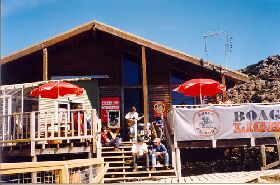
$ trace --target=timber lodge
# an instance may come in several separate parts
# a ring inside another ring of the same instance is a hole
[[[64,79],[68,77],[92,77],[91,81],[78,81],[76,84],[86,89],[92,107],[100,113],[100,102],[101,98],[112,97],[118,97],[120,100],[120,111],[122,122],[125,114],[129,111],[131,106],[136,106],[137,112],[144,115],[145,122],[153,121],[153,116],[154,102],[163,101],[168,109],[173,105],[177,105],[183,102],[186,104],[195,104],[197,100],[192,97],[186,97],[173,90],[180,84],[192,78],[211,78],[224,84],[228,89],[240,81],[248,81],[248,76],[239,72],[230,70],[195,57],[153,42],[118,29],[96,21],[85,24],[19,51],[12,54],[1,59],[2,68],[1,73],[2,85],[19,84],[58,79]],[[25,112],[31,111],[32,104],[23,111]]]
[[[175,90],[178,86],[188,80],[199,78],[212,79],[220,83],[228,89],[236,84],[249,81],[248,76],[240,72],[228,69],[201,59],[156,43],[97,21],[92,21],[21,50],[1,58],[0,115],[0,143],[2,168],[0,182],[37,183],[84,183],[123,182],[136,179],[140,180],[156,178],[181,177],[181,154],[180,149],[189,148],[217,148],[253,146],[258,146],[269,143],[275,145],[275,139],[272,132],[265,135],[258,134],[234,133],[234,129],[242,132],[242,124],[233,126],[234,117],[219,117],[214,108],[224,113],[239,111],[239,105],[230,107],[201,105],[201,98],[184,95]],[[116,152],[113,147],[101,146],[100,137],[101,127],[117,122],[117,126],[122,129],[126,128],[125,116],[130,110],[134,105],[140,117],[144,117],[139,123],[139,133],[136,126],[137,134],[144,135],[144,127],[158,119],[160,112],[167,116],[163,120],[164,143],[167,147],[170,158],[170,168],[164,169],[159,166],[155,171],[141,170],[134,172],[129,164],[132,157],[131,149],[133,142],[125,140]],[[69,95],[52,99],[31,96],[31,92],[36,88],[50,82],[64,82],[66,81],[84,89],[83,94],[79,96]],[[82,104],[83,116],[91,115],[91,127],[80,128],[81,120],[78,121],[78,130],[74,126],[74,108]],[[201,113],[196,126],[207,134],[198,135],[193,129],[193,123],[186,127],[187,119],[192,121],[197,110]],[[264,109],[269,113],[272,108],[247,104],[246,111]],[[279,110],[280,104],[273,104],[275,110]],[[215,114],[205,114],[212,110]],[[214,133],[207,133],[214,129]],[[264,169],[267,164],[263,163]]]

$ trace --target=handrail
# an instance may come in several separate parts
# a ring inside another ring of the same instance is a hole
[[[96,142],[99,142],[98,138],[98,132],[101,128],[101,124],[98,123],[98,119],[95,109],[83,109],[79,110],[70,110],[48,111],[35,111],[28,113],[16,113],[9,115],[2,116],[0,120],[0,124],[2,124],[2,131],[3,131],[0,135],[2,138],[0,142],[1,145],[6,145],[19,142],[31,142],[31,148],[35,149],[35,142],[44,141],[52,141],[56,140],[59,141],[63,140],[82,139],[88,140],[94,143],[93,152],[97,151],[96,150]],[[87,117],[91,117],[91,125],[90,129],[87,125],[88,123]],[[79,118],[81,114],[83,114],[84,120],[79,119],[75,118],[75,115]],[[74,121],[74,117],[77,121]],[[81,110],[83,113],[80,113]]]
[[[104,178],[104,174],[105,174],[108,168],[107,164],[104,169],[104,158],[95,158],[91,159],[80,159],[64,161],[56,161],[38,162],[34,162],[12,163],[4,163],[0,164],[0,175],[12,175],[17,174],[32,173],[48,171],[55,171],[60,175],[56,178],[55,182],[58,183],[68,184],[70,181],[70,173],[69,169],[79,168],[83,167],[87,167],[92,168],[93,164],[94,165],[98,168],[102,168],[97,176],[92,179],[95,180],[100,180],[96,183],[102,182]],[[90,183],[93,180],[89,179]],[[92,178],[91,174],[89,178]]]
[[[173,106],[166,111],[168,112],[175,108],[186,108],[190,109],[191,107],[196,108],[201,108],[211,106],[224,106],[226,107],[231,106],[235,106],[250,105],[271,105],[280,104],[280,102],[271,102],[267,103],[246,103],[230,104],[206,104],[190,105],[171,105]]]
[[[33,113],[31,112],[40,113],[45,113],[43,114],[48,113],[53,113],[68,112],[75,112],[80,111],[84,112],[94,110],[96,109],[72,109],[70,110],[63,110],[49,111],[50,110],[46,111],[38,111],[26,112],[20,113],[22,112],[17,112],[10,114],[0,115],[0,118],[3,117],[11,116],[15,115],[28,114]]]
[[[171,150],[172,166],[173,168],[174,166],[175,172],[177,175],[176,162],[176,158],[174,145],[172,141],[168,126],[166,121],[167,120],[163,121],[163,124],[164,132],[166,140],[169,150]]]
[[[0,166],[1,166],[0,170],[0,174],[6,174],[5,171],[8,170],[22,169],[27,171],[31,169],[32,168],[44,167],[59,166],[63,166],[67,165],[72,168],[75,164],[79,164],[80,167],[84,166],[96,164],[100,164],[104,162],[104,159],[102,158],[93,158],[91,159],[78,159],[74,160],[60,161],[34,162],[30,162],[12,163],[1,163]]]
[[[98,175],[90,182],[91,184],[104,183],[104,177],[106,173],[109,168],[109,163],[106,163],[105,167],[102,168],[101,171],[99,171]]]

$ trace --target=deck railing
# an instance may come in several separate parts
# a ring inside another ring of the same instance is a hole
[[[39,111],[24,113],[17,113],[9,115],[0,116],[0,123],[2,127],[2,131],[0,134],[0,145],[4,146],[9,145],[20,142],[31,142],[31,149],[37,143],[47,143],[51,144],[55,141],[58,142],[74,140],[84,140],[95,143],[94,144],[96,150],[96,143],[100,129],[101,125],[97,117],[95,108],[88,110],[78,110],[59,111],[37,112]]]
[[[80,159],[64,161],[57,161],[35,162],[9,163],[2,163],[0,171],[0,183],[15,183],[19,184],[32,183],[55,184],[60,183],[66,184],[87,183],[104,183],[104,176],[108,168],[108,164],[104,166],[104,158],[96,158],[94,159]],[[36,176],[32,176],[32,173],[36,173]]]

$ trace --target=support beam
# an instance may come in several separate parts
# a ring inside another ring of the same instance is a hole
[[[31,182],[32,184],[36,184],[37,182],[37,172],[32,172],[31,175]],[[37,156],[32,156],[32,162],[37,162]]]
[[[143,99],[144,103],[143,101],[144,107],[144,123],[148,123],[149,122],[149,118],[148,101],[148,95],[147,78],[146,61],[146,53],[145,48],[146,47],[142,46],[142,76],[143,80],[142,78],[143,84],[142,83],[143,87]]]
[[[225,76],[226,75],[222,74],[222,85],[226,86],[226,81]],[[224,91],[223,94],[223,99],[226,95],[226,91]]]
[[[178,178],[182,177],[181,172],[181,164],[180,149],[178,148],[176,148],[176,162],[177,174]]]
[[[261,145],[260,147],[261,157],[262,161],[261,159],[262,163],[262,167],[266,167],[266,154],[265,145]]]
[[[5,138],[5,132],[6,128],[5,121],[6,110],[5,112],[6,108],[6,96],[5,98],[6,94],[6,89],[4,89],[3,92],[3,102],[2,100],[3,104],[2,109],[3,107],[2,113],[3,117],[2,115],[2,139],[4,142]]]
[[[44,48],[43,51],[43,81],[47,81],[48,79],[48,55],[47,48]]]

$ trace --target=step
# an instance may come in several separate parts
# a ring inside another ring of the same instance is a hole
[[[132,144],[136,142],[130,141],[122,141],[121,144]],[[142,142],[147,143],[151,142],[151,143],[153,142],[149,140],[145,140]]]
[[[102,151],[102,154],[132,154],[132,151]]]
[[[171,170],[165,170],[149,171],[145,171],[129,172],[108,172],[104,175],[123,175],[138,174],[148,174],[163,173],[175,173],[174,169],[169,169]]]
[[[104,163],[109,163],[109,165],[112,164],[125,164],[124,161],[107,161]],[[128,163],[127,165],[129,165]]]
[[[128,158],[132,158],[132,156],[102,156],[102,158],[107,159],[111,159],[109,158],[114,159],[121,159]]]
[[[131,169],[132,171],[133,167],[131,166],[121,166],[119,167],[108,167],[108,170],[113,169],[117,169],[115,170],[122,169]],[[145,168],[145,166],[138,166],[138,169]]]
[[[119,149],[123,149],[132,148],[132,146],[119,146]],[[102,149],[114,149],[114,147],[102,147]]]
[[[153,176],[151,177],[124,177],[108,178],[104,178],[104,180],[105,182],[116,181],[132,180],[138,181],[151,179],[155,179],[155,178],[159,180],[161,179],[170,178],[176,178],[176,176]]]
[[[133,166],[129,166],[131,165],[127,166],[119,167],[116,168],[123,169],[131,169],[129,168],[133,169]],[[161,166],[155,166],[155,168],[161,170],[161,168],[165,167],[163,165]],[[146,166],[137,166],[139,170],[139,168],[143,168]],[[173,168],[170,164],[168,167],[172,169],[173,169]],[[109,169],[113,169],[116,167],[109,167]]]

